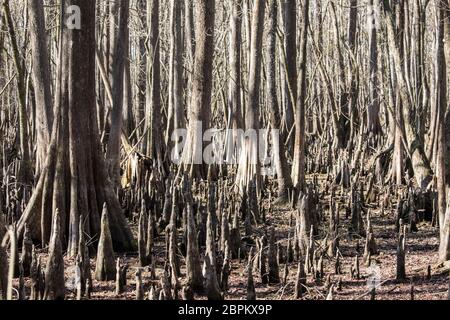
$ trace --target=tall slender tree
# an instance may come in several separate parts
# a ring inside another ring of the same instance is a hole
[[[248,91],[247,101],[245,111],[245,128],[248,135],[244,138],[243,147],[239,161],[239,166],[236,181],[241,191],[246,190],[252,180],[256,178],[256,183],[258,190],[260,187],[259,182],[261,170],[261,165],[259,159],[259,139],[258,139],[260,108],[260,95],[261,75],[262,53],[262,44],[264,27],[265,5],[265,0],[256,0],[253,5],[253,9],[251,27],[251,34],[249,70]]]
[[[44,3],[41,1],[28,0],[28,4],[30,19],[30,35],[33,64],[33,77],[34,91],[36,103],[36,120],[37,142],[36,171],[39,172],[45,161],[48,144],[49,144],[53,117],[50,72],[47,36],[45,26]]]
[[[212,73],[214,54],[214,34],[215,12],[215,0],[198,0],[194,2],[195,39],[195,53],[192,90],[188,118],[188,125],[186,141],[182,155],[182,165],[187,171],[191,177],[197,178],[206,177],[206,169],[203,165],[203,134],[210,126],[212,84]]]
[[[243,129],[243,125],[241,97],[241,83],[242,79],[241,60],[242,34],[241,36],[242,22],[242,0],[230,0],[231,6],[229,42],[230,70],[230,75],[228,87],[228,106],[231,117],[231,126],[233,130]]]
[[[440,233],[440,237],[439,258],[440,262],[447,261],[450,257],[450,206],[448,202],[446,182],[446,172],[445,161],[446,155],[445,114],[448,110],[447,87],[447,64],[445,50],[445,24],[448,24],[449,15],[448,11],[450,7],[447,0],[439,0],[436,4],[438,27],[436,61],[436,89],[438,113],[438,150],[436,167],[436,171],[438,195],[438,206]]]
[[[20,161],[20,174],[19,178],[22,183],[30,183],[32,176],[32,171],[30,154],[28,142],[29,141],[28,124],[26,93],[26,76],[19,49],[19,45],[17,35],[11,13],[10,4],[10,0],[3,0],[3,12],[6,25],[7,25],[10,43],[12,50],[12,55],[17,74],[18,105],[19,125],[19,148],[21,156]]]
[[[278,21],[277,17],[278,13],[278,0],[270,0],[268,5],[269,9],[269,16],[268,35],[267,40],[268,44],[266,60],[267,66],[267,103],[269,107],[270,120],[272,128],[272,130],[279,130],[281,127],[281,119],[276,87],[276,49],[277,29]],[[278,192],[279,200],[284,201],[288,199],[288,190],[293,187],[286,157],[285,138],[285,133],[281,130],[278,137],[276,134],[277,131],[273,131],[272,140],[274,147],[274,158],[278,183]]]
[[[305,186],[305,160],[306,122],[305,115],[307,92],[307,46],[309,22],[309,0],[305,0],[303,6],[303,13],[301,41],[300,46],[301,50],[300,65],[299,92],[296,106],[295,119],[296,131],[295,138],[294,161],[292,172],[293,183],[297,190],[303,190]]]
[[[129,13],[129,0],[124,0],[120,2],[119,29],[114,49],[112,78],[113,104],[111,114],[111,124],[107,152],[108,167],[110,176],[117,187],[120,185],[120,150],[123,125],[124,93],[124,79],[125,61],[127,54],[126,50],[127,48],[126,42],[128,29]]]
[[[284,29],[285,33],[284,38],[284,46],[286,61],[286,80],[283,82],[285,101],[283,113],[284,114],[285,126],[284,130],[288,133],[290,133],[295,122],[294,111],[297,100],[297,93],[298,95],[297,86],[298,77],[297,68],[297,14],[298,0],[284,0]],[[294,144],[290,143],[290,147]]]

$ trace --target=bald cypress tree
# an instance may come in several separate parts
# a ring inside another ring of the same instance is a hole
[[[61,2],[61,25],[55,113],[50,143],[45,164],[32,196],[18,224],[19,236],[24,230],[25,224],[29,225],[32,238],[45,245],[49,242],[52,225],[52,212],[59,208],[61,227],[61,239],[63,246],[67,246],[71,256],[75,256],[78,250],[79,224],[81,215],[87,218],[85,231],[93,238],[100,233],[100,217],[103,203],[107,203],[111,232],[115,250],[129,250],[135,248],[133,237],[107,173],[104,157],[101,151],[96,113],[95,70],[95,48],[96,44],[95,29],[96,5],[95,1],[65,0]],[[81,29],[69,28],[67,23],[79,13],[72,6],[80,7]]]

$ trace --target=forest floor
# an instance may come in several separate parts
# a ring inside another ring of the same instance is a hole
[[[336,275],[334,270],[335,258],[330,258],[325,255],[324,264],[324,278],[319,281],[314,280],[311,274],[307,276],[308,293],[302,298],[308,300],[324,300],[328,293],[325,282],[326,275],[330,274],[332,283],[336,284],[339,278],[341,282],[341,290],[334,290],[333,300],[370,300],[371,279],[376,282],[376,300],[411,300],[411,288],[413,283],[415,300],[446,300],[449,287],[449,275],[447,270],[437,266],[438,238],[438,229],[425,222],[418,224],[419,232],[407,233],[406,248],[406,268],[407,280],[400,282],[396,281],[396,257],[398,234],[395,229],[395,206],[381,213],[376,204],[371,204],[372,225],[379,253],[372,257],[372,265],[368,267],[360,257],[360,280],[352,279],[351,270],[356,254],[362,258],[364,247],[364,239],[357,240],[348,238],[347,231],[350,220],[345,218],[345,214],[340,212],[339,247],[342,274]],[[115,296],[115,281],[103,282],[94,281],[91,299],[108,299],[131,300],[135,299],[135,273],[138,267],[138,259],[136,254],[122,256],[128,265],[127,282],[124,293]],[[257,299],[293,300],[297,270],[297,262],[288,264],[288,276],[285,284],[271,285],[262,285],[258,272],[253,272]],[[289,230],[290,210],[283,208],[275,208],[272,213],[266,217],[266,224],[255,229],[255,234],[263,235],[267,227],[276,227],[277,238],[282,247],[286,247]],[[226,295],[226,299],[240,300],[246,298],[247,277],[246,262],[244,258],[241,262],[233,260],[231,264],[232,270],[229,280],[229,289]],[[75,299],[74,260],[65,258],[67,299]],[[162,273],[165,260],[164,251],[164,235],[159,235],[155,252],[157,257],[156,272],[158,277]],[[151,284],[159,285],[159,281],[151,281],[149,269],[144,268],[142,274],[143,283],[147,294]],[[282,280],[285,267],[283,263],[278,269]],[[184,275],[184,258],[180,257],[182,275]],[[95,258],[90,261],[93,274],[95,267]],[[427,267],[431,265],[431,278],[427,277]],[[26,287],[29,292],[30,281],[26,278]],[[317,239],[316,244],[320,243],[323,239]],[[47,258],[43,254],[43,262]],[[133,226],[135,232],[137,227]]]

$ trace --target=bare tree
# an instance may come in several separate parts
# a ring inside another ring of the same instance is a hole
[[[197,178],[206,176],[206,172],[201,164],[203,155],[203,133],[209,128],[211,108],[212,78],[214,43],[215,0],[199,0],[194,3],[195,19],[195,30],[196,44],[194,64],[193,81],[188,120],[189,120],[186,142],[182,155],[182,163],[191,177]]]
[[[109,172],[113,182],[118,186],[120,183],[120,153],[121,139],[123,127],[124,78],[126,51],[127,46],[126,43],[126,34],[128,30],[129,6],[129,0],[120,1],[120,10],[119,29],[117,38],[117,42],[115,42],[114,53],[112,60],[113,62],[112,83],[113,99],[113,104],[111,114],[111,127],[109,135],[108,147],[106,156],[108,160]]]
[[[29,0],[28,5],[30,17],[30,24],[31,30],[30,34],[32,55],[33,59],[33,76],[34,90],[36,103],[37,141],[36,171],[40,173],[40,168],[44,165],[52,127],[53,117],[51,89],[50,72],[47,38],[45,27],[45,20],[43,2],[37,1]]]
[[[259,128],[260,104],[261,65],[262,59],[262,41],[264,28],[265,4],[265,0],[256,0],[253,5],[253,10],[251,27],[252,33],[251,37],[249,69],[248,92],[247,101],[245,111],[245,130],[251,130],[252,134],[245,137],[244,140],[236,180],[241,190],[245,190],[250,183],[255,178],[259,180],[260,171],[259,152],[259,143],[257,135]],[[258,190],[260,188],[258,181],[256,181]]]
[[[17,36],[13,21],[12,19],[9,0],[3,0],[3,8],[4,16],[8,30],[9,38],[12,49],[12,55],[17,74],[18,105],[19,123],[19,144],[21,156],[20,180],[25,183],[29,183],[32,177],[32,172],[30,155],[28,141],[29,134],[28,133],[28,127],[26,97],[25,71],[21,60]]]
[[[298,0],[284,0],[284,28],[285,32],[284,39],[284,44],[286,60],[286,70],[284,70],[286,74],[286,81],[283,83],[284,89],[285,102],[283,111],[285,124],[285,130],[288,134],[294,125],[295,121],[294,112],[295,106],[297,102],[297,83],[298,79],[297,68],[297,14]]]
[[[270,107],[269,109],[270,119],[272,130],[278,130],[281,126],[281,119],[276,87],[276,42],[277,36],[276,34],[278,22],[277,16],[278,12],[278,4],[276,0],[270,0],[269,5],[269,11],[268,44],[266,60],[267,66],[267,102]],[[292,182],[286,157],[286,150],[284,142],[286,141],[284,131],[280,131],[280,137],[273,135],[272,140],[273,140],[276,171],[278,179],[278,195],[280,200],[284,201],[288,199],[288,193],[290,188],[292,188]]]
[[[161,111],[162,107],[161,102],[161,76],[160,72],[161,68],[160,61],[160,32],[159,28],[160,0],[147,0],[147,23],[150,32],[147,45],[147,76],[146,95],[145,126],[147,131],[146,138],[146,149],[149,156],[157,162],[157,167],[162,168],[164,156],[163,143],[162,145],[163,137],[160,127],[162,122],[161,115]]]
[[[72,256],[77,254],[79,230],[79,220],[85,221],[87,233],[93,236],[99,234],[100,226],[101,203],[106,203],[108,208],[111,232],[115,250],[129,250],[134,248],[133,238],[109,179],[100,146],[96,114],[95,71],[95,3],[78,0],[66,0],[61,3],[61,30],[58,79],[54,121],[47,159],[41,175],[28,205],[18,223],[18,234],[22,234],[26,223],[30,228],[32,239],[41,241],[43,245],[48,244],[52,222],[52,212],[59,208],[61,227],[61,238],[63,245],[67,245]],[[72,5],[79,6],[83,19],[83,26],[80,30],[64,28],[68,15],[67,8]]]
[[[300,46],[301,49],[300,66],[299,93],[296,106],[295,118],[296,130],[294,156],[294,163],[292,169],[292,177],[294,186],[299,190],[303,190],[305,186],[305,147],[306,123],[305,116],[307,89],[307,46],[309,22],[309,0],[304,1],[303,11],[302,30]]]
[[[445,52],[445,24],[448,23],[449,15],[448,10],[450,7],[447,0],[440,0],[436,5],[438,28],[437,42],[436,63],[436,89],[438,113],[438,150],[436,168],[436,172],[438,196],[438,206],[440,233],[439,259],[442,263],[450,258],[450,207],[447,202],[446,174],[445,160],[446,156],[445,116],[445,114],[448,110],[447,89],[447,64]]]
[[[384,9],[386,17],[386,24],[389,44],[392,49],[395,71],[398,85],[399,95],[404,105],[403,113],[405,132],[404,139],[407,145],[409,157],[410,157],[414,171],[414,176],[419,186],[425,188],[431,181],[431,169],[429,160],[426,156],[421,141],[413,124],[413,120],[411,115],[414,104],[413,100],[409,92],[408,88],[406,75],[402,67],[401,52],[395,36],[395,24],[394,15],[389,1],[384,0]]]

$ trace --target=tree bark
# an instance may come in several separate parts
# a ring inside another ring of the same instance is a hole
[[[99,234],[102,203],[106,203],[108,208],[111,232],[115,249],[119,251],[133,250],[135,246],[131,232],[107,174],[105,161],[101,150],[96,113],[95,72],[95,1],[66,0],[61,3],[61,14],[60,51],[59,55],[55,115],[49,149],[45,165],[32,196],[18,223],[18,234],[21,235],[26,224],[30,227],[31,235],[34,241],[40,240],[43,246],[49,242],[52,223],[52,213],[59,209],[61,224],[61,239],[63,246],[67,245],[69,254],[74,257],[78,252],[79,220],[86,221],[86,233],[94,237]],[[83,20],[82,28],[79,30],[64,28],[68,13],[67,8],[72,5],[79,6]]]
[[[307,46],[309,22],[309,0],[305,0],[303,8],[303,13],[302,32],[300,46],[301,50],[300,67],[299,92],[297,101],[295,117],[296,131],[295,139],[294,160],[292,171],[293,186],[298,190],[303,190],[305,186],[305,148],[306,122],[305,115],[307,92]]]
[[[235,142],[237,145],[228,156],[227,162],[233,164],[237,161],[236,154],[239,154],[239,145],[237,130],[245,128],[244,127],[242,115],[241,90],[242,73],[241,66],[241,57],[242,37],[241,33],[242,25],[242,21],[241,17],[242,13],[242,0],[232,0],[231,3],[230,28],[229,39],[230,74],[228,86],[228,108],[230,113],[231,123],[231,127],[233,130],[233,147]]]
[[[283,83],[285,98],[284,113],[285,129],[284,127],[285,132],[289,133],[294,125],[295,122],[294,111],[297,100],[297,83],[298,79],[297,68],[297,8],[299,4],[297,0],[284,0],[284,24],[285,34],[284,45],[286,57],[286,79]],[[292,148],[292,143],[289,144]]]
[[[128,31],[129,7],[129,0],[124,0],[120,2],[119,26],[118,37],[114,50],[112,80],[113,104],[111,114],[111,124],[107,152],[108,168],[110,177],[116,186],[120,186],[120,153],[121,139],[123,124],[123,110],[124,106],[123,102],[124,94],[124,78],[126,51],[126,32]]]
[[[265,0],[255,0],[253,6],[253,13],[251,27],[250,60],[248,88],[248,94],[245,112],[245,129],[251,134],[244,138],[243,147],[240,158],[238,171],[236,179],[237,184],[240,188],[241,192],[247,189],[253,179],[256,178],[257,191],[261,188],[259,183],[261,168],[259,160],[259,140],[258,136],[260,109],[260,93],[261,75],[262,53],[262,42],[264,25],[265,7]]]
[[[286,157],[286,151],[284,142],[286,141],[284,131],[281,130],[281,120],[276,87],[276,34],[278,22],[277,16],[278,12],[278,4],[277,0],[270,0],[269,7],[269,17],[268,36],[267,38],[268,44],[266,60],[267,66],[267,102],[272,130],[279,130],[280,136],[272,135],[272,140],[274,152],[274,158],[278,183],[278,195],[281,200],[287,200],[289,191],[292,187],[292,180],[290,174]]]
[[[211,105],[212,83],[212,74],[214,50],[214,33],[215,11],[215,0],[199,0],[195,2],[194,10],[195,12],[195,30],[196,46],[194,64],[193,81],[188,120],[189,120],[186,142],[182,155],[182,165],[186,170],[191,178],[202,178],[206,177],[206,171],[203,165],[203,133],[209,128],[210,122]]]
[[[32,54],[33,68],[33,75],[34,91],[36,103],[37,151],[36,162],[36,171],[38,174],[44,164],[47,152],[47,148],[49,143],[53,119],[53,105],[51,93],[51,87],[49,58],[47,44],[47,36],[45,28],[45,19],[43,2],[40,1],[28,0],[28,5],[30,17],[30,38]]]
[[[157,163],[156,167],[162,169],[164,160],[163,139],[163,135],[160,129],[162,125],[162,118],[161,111],[162,107],[161,100],[161,75],[160,52],[160,33],[159,24],[160,4],[160,0],[147,0],[147,23],[149,30],[149,37],[147,47],[147,74],[146,97],[146,117],[147,143],[147,154]]]
[[[31,161],[28,142],[28,127],[26,99],[26,95],[25,72],[22,65],[14,23],[12,19],[9,0],[4,0],[3,5],[4,16],[8,30],[9,37],[12,50],[13,59],[17,74],[17,85],[19,104],[18,103],[19,125],[19,144],[21,156],[20,163],[20,176],[18,177],[20,181],[26,184],[30,182],[32,178],[32,172]]]
[[[446,209],[447,194],[446,187],[446,172],[445,161],[446,155],[445,118],[445,114],[448,110],[447,89],[447,64],[445,50],[445,24],[448,23],[449,15],[448,10],[450,7],[447,0],[440,0],[437,2],[438,22],[437,48],[436,65],[437,74],[436,83],[436,90],[438,106],[438,150],[436,168],[436,172],[438,196],[438,206],[440,233],[439,262],[443,262],[450,259],[450,210],[448,204]]]
[[[410,94],[406,75],[404,70],[399,46],[396,40],[395,31],[395,23],[394,14],[391,8],[390,2],[388,0],[384,0],[384,9],[386,17],[388,38],[388,42],[391,49],[394,61],[395,69],[398,85],[399,94],[403,105],[403,114],[405,130],[405,139],[412,164],[414,172],[414,176],[419,186],[424,189],[428,186],[432,179],[432,173],[429,160],[426,156],[421,141],[413,124],[414,119],[411,118],[411,112],[414,107],[414,101]]]

